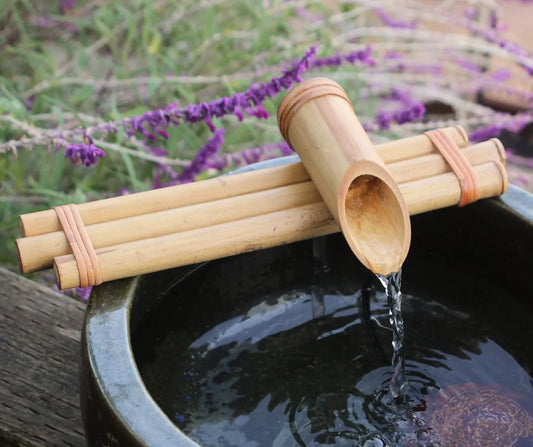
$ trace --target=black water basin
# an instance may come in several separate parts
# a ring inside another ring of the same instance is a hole
[[[412,246],[403,269],[404,316],[406,328],[406,371],[410,386],[408,399],[400,406],[387,395],[387,381],[390,376],[391,338],[383,295],[375,278],[360,265],[339,235],[279,247],[105,284],[94,289],[86,314],[82,344],[81,385],[82,405],[89,445],[160,446],[226,446],[373,445],[406,445],[417,432],[406,414],[443,388],[460,383],[496,384],[523,398],[526,411],[532,411],[533,377],[533,196],[512,186],[503,197],[485,200],[462,208],[450,208],[412,217]],[[316,249],[320,248],[329,269],[317,269]],[[533,438],[520,438],[516,446],[527,445]]]

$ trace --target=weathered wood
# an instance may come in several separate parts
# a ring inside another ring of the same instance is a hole
[[[8,271],[0,267],[0,446],[83,446],[87,444],[84,436],[79,405],[78,374],[80,343],[80,332],[83,320],[84,305],[71,299]]]

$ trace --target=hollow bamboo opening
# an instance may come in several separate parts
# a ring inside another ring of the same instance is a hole
[[[363,174],[355,177],[341,196],[339,203],[339,217],[341,228],[350,247],[365,266],[374,272],[385,275],[397,270],[405,258],[409,244],[409,233],[405,229],[402,218],[403,210],[395,192],[383,179],[369,174]]]

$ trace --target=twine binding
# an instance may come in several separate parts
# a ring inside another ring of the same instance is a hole
[[[78,209],[74,204],[68,204],[54,208],[63,230],[73,253],[78,269],[80,280],[80,287],[87,287],[101,284],[103,281],[102,269],[96,252],[87,232],[84,224]]]
[[[435,146],[452,169],[459,181],[461,189],[461,195],[458,204],[461,207],[474,202],[478,200],[479,194],[478,180],[475,171],[466,157],[453,139],[440,129],[436,129],[425,132]]]

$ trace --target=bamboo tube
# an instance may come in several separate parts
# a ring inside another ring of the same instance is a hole
[[[451,171],[451,167],[441,154],[437,153],[419,157],[414,159],[397,161],[386,165],[394,180],[398,184],[400,184],[438,175]],[[497,161],[505,164],[506,157],[505,150],[501,142],[498,139],[495,138],[467,147],[463,151],[464,155],[472,166],[478,165],[490,161]]]
[[[223,257],[297,241],[332,233],[338,226],[322,201],[312,204],[207,227],[100,249],[97,252],[102,268],[104,281],[127,277]],[[73,255],[64,255],[54,259],[54,269],[58,285],[62,289],[76,287],[80,284],[77,265]]]
[[[461,187],[456,175],[452,172],[443,174],[400,185],[400,190],[408,205],[409,213],[413,215],[455,205],[459,202],[461,195]],[[508,185],[508,180],[504,165],[500,162],[490,161],[473,167],[478,180],[478,187],[479,199],[497,196],[506,192]]]
[[[102,267],[104,281],[118,279],[223,257],[338,232],[340,228],[323,201],[312,204],[198,229],[104,248],[96,250]],[[461,194],[461,186],[454,173],[447,173],[399,185],[410,214],[416,214],[457,204]],[[479,199],[496,196],[507,190],[507,177],[503,163],[490,161],[473,167],[478,179]],[[69,254],[54,259],[54,269],[60,290],[80,286],[78,269],[73,255]]]
[[[98,248],[180,232],[282,210],[320,201],[320,196],[311,181],[307,181],[218,200],[147,214],[95,224],[85,227],[94,247]],[[69,241],[62,230],[45,234],[17,239],[16,244],[21,272],[27,273],[51,267],[54,257],[70,253]]]
[[[315,78],[299,84],[284,97],[278,109],[278,123],[283,136],[292,148],[297,152],[328,208],[339,224],[350,247],[361,263],[375,273],[385,275],[400,269],[409,249],[411,233],[408,209],[397,185],[376,151],[354,112],[353,107],[344,91],[337,83],[325,78]]]
[[[89,202],[77,205],[82,219],[87,226],[103,222],[157,212],[197,203],[201,203],[269,189],[309,180],[309,175],[301,163],[280,166],[192,183]],[[435,153],[436,149],[426,135],[419,135],[385,143],[375,147],[385,163],[408,159]],[[61,226],[53,209],[20,215],[20,225],[22,236],[33,236],[60,231]],[[441,129],[452,138],[459,147],[464,147],[469,143],[464,131],[459,125]]]
[[[236,220],[320,201],[320,196],[313,183],[309,180],[307,181],[271,189],[184,207],[90,225],[86,229],[94,247],[98,248],[140,240]],[[27,273],[51,267],[54,257],[70,253],[69,244],[63,230],[45,234],[17,239],[16,244],[21,272]],[[440,154],[432,154],[388,164],[387,166],[395,182],[399,184],[437,175],[450,171],[450,167]],[[490,161],[505,161],[505,152],[499,140],[494,139],[464,148],[464,154],[473,166]]]
[[[424,134],[420,134],[412,137],[394,140],[374,146],[383,161],[387,164],[438,153],[438,151],[434,146],[430,139]],[[463,127],[459,125],[447,127],[441,129],[461,148],[465,148],[468,144],[468,137]]]
[[[203,181],[164,188],[89,202],[77,205],[84,224],[88,225],[176,208],[249,193],[261,191],[304,181],[309,177],[304,167],[299,164],[291,164],[277,167],[243,173],[231,176],[223,176]],[[20,215],[21,232],[23,236],[33,236],[61,230],[61,226],[54,209]]]

